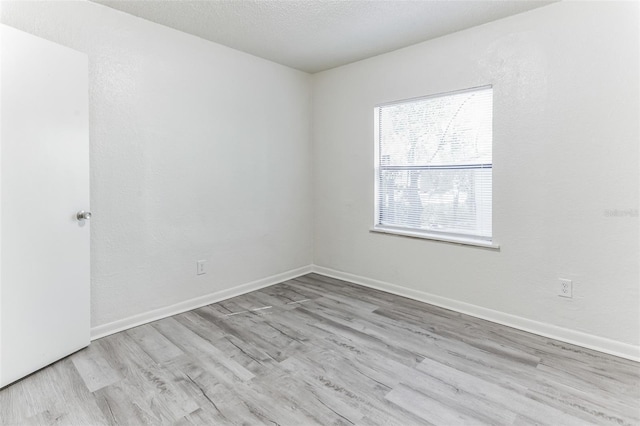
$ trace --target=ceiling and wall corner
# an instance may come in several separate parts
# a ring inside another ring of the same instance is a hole
[[[204,1],[182,0],[135,0],[90,0],[136,16],[297,69],[311,73],[318,72],[405,47],[420,42],[544,6],[559,0],[475,1],[426,0],[417,1],[389,0],[364,1],[356,0],[329,1],[317,0],[267,0],[249,1],[227,0]]]

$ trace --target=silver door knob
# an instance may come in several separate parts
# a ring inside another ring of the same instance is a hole
[[[87,220],[91,218],[91,212],[80,210],[82,211],[77,212],[77,216],[76,214],[77,220]]]

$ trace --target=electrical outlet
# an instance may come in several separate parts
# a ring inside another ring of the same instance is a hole
[[[558,294],[561,297],[572,298],[572,281],[568,279],[559,279],[559,283]]]
[[[197,275],[207,274],[206,273],[206,261],[204,260],[200,260],[198,261],[197,262],[197,272],[196,270]]]

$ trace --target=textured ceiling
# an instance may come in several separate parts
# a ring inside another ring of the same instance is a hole
[[[384,0],[217,0],[202,1],[182,0],[90,0],[98,3],[285,65],[307,72],[317,72],[387,52],[423,41],[546,5],[554,1],[529,1],[525,0],[503,1],[416,0],[412,1]]]

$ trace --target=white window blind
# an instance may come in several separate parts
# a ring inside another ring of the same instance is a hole
[[[421,233],[492,241],[492,88],[488,86],[462,91],[382,105],[375,108],[376,134],[376,228],[407,230]]]

